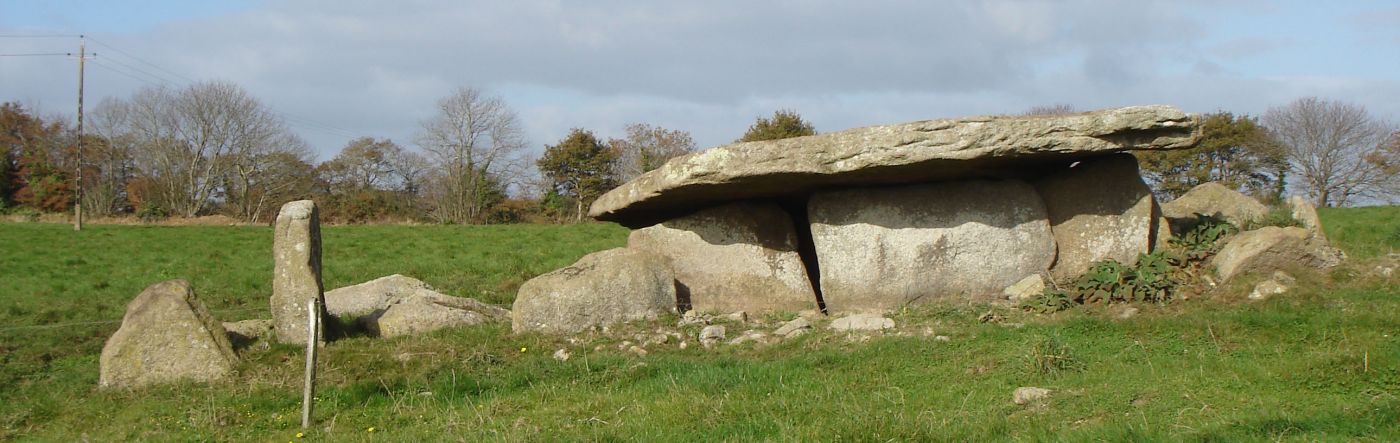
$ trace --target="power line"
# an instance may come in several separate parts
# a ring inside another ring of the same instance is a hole
[[[189,83],[195,83],[195,81],[189,78],[164,68],[123,50],[107,44],[104,42],[89,37],[87,40],[92,41],[100,46],[110,49],[133,59],[148,66],[149,66],[178,78],[182,79]]]
[[[173,84],[179,82],[173,81],[168,78],[120,61],[111,57],[107,57],[105,61],[121,66],[131,71],[140,73],[154,79],[158,80],[163,84]]]
[[[153,86],[162,86],[162,83],[153,82],[145,78],[143,78],[138,75],[130,73],[109,65],[105,64],[105,59],[102,63],[96,59],[90,60],[96,65],[104,69]]]
[[[21,54],[0,54],[0,57],[14,57],[37,56],[64,56],[71,55],[71,53],[25,53]]]
[[[0,38],[32,39],[59,38],[78,38],[82,35],[70,34],[37,34],[33,35],[13,34],[6,34],[4,35],[0,35]]]

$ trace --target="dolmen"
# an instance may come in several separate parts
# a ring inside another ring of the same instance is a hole
[[[563,333],[685,310],[758,313],[818,310],[830,313],[880,313],[931,300],[994,297],[1031,276],[1062,280],[1079,275],[1094,261],[1112,259],[1130,264],[1169,235],[1169,228],[1130,151],[1192,148],[1200,138],[1199,118],[1168,106],[1139,106],[1060,116],[978,117],[868,127],[799,138],[730,144],[679,157],[597,198],[589,216],[632,228],[627,247],[598,253],[522,285],[511,314],[514,330]]]

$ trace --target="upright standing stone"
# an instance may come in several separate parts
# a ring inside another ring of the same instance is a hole
[[[1055,259],[1055,244],[1042,200],[1033,187],[1021,180],[971,180],[899,187],[839,190],[814,194],[808,204],[813,241],[820,266],[820,284],[827,310],[836,313],[893,311],[906,304],[944,297],[972,298],[997,295],[1026,276],[1046,271]]]
[[[282,207],[276,220],[274,244],[274,273],[271,309],[278,341],[284,343],[304,343],[307,336],[307,301],[318,300],[322,317],[326,317],[321,274],[321,247],[317,207],[312,200],[300,200],[287,203]]]
[[[654,252],[668,258],[674,270],[680,303],[701,312],[796,312],[818,308],[817,299],[798,249],[798,240],[792,218],[775,203],[739,202],[702,210],[693,214],[634,231],[629,236],[629,248]]]
[[[1074,167],[1055,173],[1034,183],[1044,201],[1058,250],[1056,261],[1050,272],[1055,280],[1073,279],[1086,271],[1093,262],[1111,259],[1129,265],[1135,264],[1139,254],[1150,252],[1157,225],[1155,203],[1150,188],[1141,180],[1136,159],[1131,154],[1116,154],[1083,160]]]

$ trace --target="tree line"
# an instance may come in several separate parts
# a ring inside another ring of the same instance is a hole
[[[389,139],[366,136],[349,141],[332,159],[317,163],[308,145],[274,112],[234,83],[204,82],[177,89],[158,87],[140,90],[128,98],[107,98],[92,109],[82,141],[64,117],[42,117],[14,102],[0,106],[0,212],[69,212],[80,194],[85,213],[97,216],[136,216],[147,220],[220,214],[250,223],[267,223],[283,201],[308,198],[318,201],[325,219],[342,223],[409,221],[464,224],[583,221],[590,203],[607,191],[697,147],[688,132],[641,123],[628,124],[620,138],[604,138],[578,127],[533,158],[517,115],[500,97],[464,87],[437,101],[435,115],[422,123],[409,148]],[[1309,196],[1319,207],[1390,201],[1400,196],[1400,136],[1394,125],[1375,117],[1358,105],[1317,98],[1304,98],[1270,109],[1259,118],[1222,111],[1204,115],[1202,143],[1191,150],[1138,153],[1143,176],[1166,201],[1201,183],[1216,181],[1267,201],[1278,201],[1287,191]],[[758,141],[816,134],[816,129],[793,110],[779,110],[770,117],[759,117],[736,142]],[[1032,107],[1025,115],[1069,114],[1075,112],[1070,104]],[[80,166],[83,192],[75,191]]]
[[[43,117],[16,103],[0,104],[0,212],[69,212],[80,197],[86,214],[100,217],[134,215],[146,220],[220,214],[251,223],[269,222],[282,202],[307,198],[317,200],[324,218],[338,222],[419,221],[445,223],[577,222],[584,219],[587,206],[603,193],[674,158],[697,150],[690,133],[642,123],[627,124],[621,138],[601,139],[586,129],[575,129],[537,158],[531,157],[518,115],[499,97],[464,87],[437,101],[435,116],[421,123],[410,149],[390,139],[366,136],[349,141],[333,158],[317,164],[309,146],[274,112],[234,83],[205,82],[178,89],[159,87],[143,89],[127,98],[106,98],[90,111],[82,141],[64,117]],[[794,112],[783,110],[770,119],[761,118],[743,139],[785,137],[784,124],[801,136],[815,131]],[[78,193],[76,179],[81,166],[82,192]]]

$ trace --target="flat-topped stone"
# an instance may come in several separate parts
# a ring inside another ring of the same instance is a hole
[[[806,194],[814,190],[836,186],[915,183],[972,177],[1011,178],[1045,167],[1085,157],[1132,150],[1161,150],[1194,147],[1200,136],[1198,117],[1169,106],[1138,106],[1064,116],[1004,117],[978,117],[875,126],[812,136],[757,142],[737,143],[679,157],[599,197],[590,208],[590,215],[600,220],[615,221],[630,227],[647,226],[708,204],[734,200]]]

